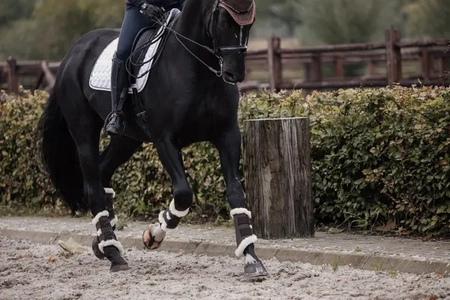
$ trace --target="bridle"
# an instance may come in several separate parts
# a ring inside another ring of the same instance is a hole
[[[227,55],[245,55],[247,51],[248,39],[248,35],[244,40],[243,35],[243,25],[240,25],[240,30],[239,45],[235,46],[231,46],[221,47],[218,42],[216,31],[219,11],[219,7],[225,7],[239,13],[240,12],[222,0],[217,0],[211,15],[208,21],[208,26],[207,31],[208,37],[212,39],[213,48],[208,47],[182,35],[171,28],[167,27],[164,23],[160,23],[165,29],[173,33],[180,44],[194,57],[218,77],[223,76],[223,56]],[[212,67],[192,52],[180,39],[180,37],[196,45],[205,49],[218,58],[219,64],[219,69]]]
[[[243,39],[243,25],[238,25],[240,26],[240,30],[239,45],[237,46],[220,47],[217,38],[216,30],[219,11],[219,7],[222,6],[239,13],[239,11],[236,11],[232,6],[221,0],[218,0],[214,8],[211,16],[208,23],[208,36],[212,39],[213,43],[213,52],[219,56],[230,55],[244,55],[247,51],[248,39],[248,35],[245,41]]]

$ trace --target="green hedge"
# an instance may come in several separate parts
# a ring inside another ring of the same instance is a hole
[[[301,116],[309,116],[311,121],[312,172],[316,219],[319,224],[345,225],[361,229],[372,229],[376,226],[393,225],[401,234],[447,234],[450,230],[450,175],[449,170],[450,88],[406,88],[396,87],[392,89],[352,89],[329,92],[315,92],[305,98],[301,92],[261,93],[242,97],[239,114],[240,123],[249,118],[271,118]],[[62,209],[46,179],[39,168],[34,131],[46,97],[45,92],[33,96],[28,94],[22,98],[2,96],[4,103],[0,105],[0,170],[0,202],[9,207],[56,207]],[[120,168],[114,177],[114,188],[118,193],[117,210],[128,215],[154,217],[162,207],[166,207],[171,197],[171,187],[152,146],[147,144],[140,149],[127,164]],[[207,219],[228,218],[228,207],[225,196],[225,186],[220,168],[217,151],[205,142],[183,150],[183,155],[191,183],[196,195],[192,215],[198,220]]]

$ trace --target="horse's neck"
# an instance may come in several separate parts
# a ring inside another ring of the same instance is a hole
[[[205,46],[212,48],[212,41],[207,32],[205,21],[208,17],[205,18],[204,13],[205,10],[203,6],[209,2],[208,0],[188,0],[185,5],[176,23],[174,24],[173,29],[185,37]],[[207,63],[215,67],[217,63],[217,58],[209,53],[203,48],[181,37],[179,39],[190,51]],[[200,62],[194,58],[191,54],[188,55],[198,64],[200,64]],[[179,45],[180,50],[182,51],[183,46]]]
[[[203,5],[202,0],[188,0],[185,5],[181,13],[178,21],[174,29],[181,34],[199,43],[203,44],[208,42],[206,27],[204,23],[203,9]]]

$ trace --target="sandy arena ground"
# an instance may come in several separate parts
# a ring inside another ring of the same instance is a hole
[[[350,299],[450,299],[450,279],[436,274],[422,275],[401,274],[394,271],[384,272],[366,271],[340,266],[334,272],[331,266],[314,266],[309,264],[281,262],[274,259],[265,262],[271,276],[264,281],[256,282],[244,282],[242,277],[243,265],[241,260],[225,257],[212,257],[161,252],[149,252],[133,249],[126,249],[126,258],[129,262],[131,270],[120,273],[109,273],[109,262],[97,260],[87,247],[84,253],[70,256],[57,245],[32,244],[23,240],[12,240],[0,236],[0,300],[17,299],[143,299],[236,299],[240,300],[261,299],[327,299],[331,300]]]

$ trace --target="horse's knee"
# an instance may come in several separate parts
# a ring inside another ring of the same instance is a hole
[[[183,211],[190,208],[192,204],[193,200],[193,193],[191,188],[184,188],[184,189],[177,191],[174,192],[174,199],[175,203],[174,204],[177,210]]]

